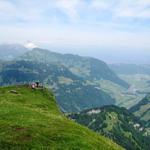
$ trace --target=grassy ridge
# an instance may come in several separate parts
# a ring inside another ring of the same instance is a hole
[[[0,148],[4,150],[7,149],[16,149],[14,150],[21,149],[50,149],[54,150],[63,149],[67,150],[76,149],[94,150],[98,149],[103,150],[118,150],[123,149],[108,139],[98,135],[84,127],[81,126],[67,119],[64,115],[60,113],[54,99],[54,96],[49,91],[45,89],[37,90],[33,90],[27,87],[23,86],[16,86],[14,87],[10,87],[0,88]]]

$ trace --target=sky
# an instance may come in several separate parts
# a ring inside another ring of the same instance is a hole
[[[59,52],[68,53],[72,53],[92,56],[99,57],[107,55],[111,53],[125,54],[127,53],[134,52],[138,53],[143,52],[147,53],[150,49],[150,0],[0,0],[0,43],[19,43],[23,44],[29,41],[41,47],[52,49]],[[105,57],[102,59],[106,59]]]

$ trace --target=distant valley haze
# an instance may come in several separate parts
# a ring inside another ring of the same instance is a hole
[[[17,44],[21,45],[31,50],[38,47],[39,48],[46,49],[50,51],[56,52],[64,54],[73,54],[82,56],[93,57],[104,61],[109,64],[121,64],[119,63],[128,64],[150,64],[150,59],[149,61],[150,54],[150,50],[148,49],[142,50],[144,49],[132,49],[124,47],[119,47],[115,49],[114,49],[111,47],[104,47],[90,46],[86,46],[68,45],[57,45],[47,44],[43,44],[39,42],[28,42],[20,43],[18,42]],[[14,43],[5,43],[4,45],[14,45]],[[3,43],[1,44],[2,46],[3,44]]]

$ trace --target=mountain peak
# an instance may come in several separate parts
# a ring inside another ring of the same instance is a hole
[[[19,44],[3,44],[1,45],[0,46],[0,59],[3,60],[8,60],[6,61],[11,60],[12,60],[22,55],[29,50],[25,47]]]

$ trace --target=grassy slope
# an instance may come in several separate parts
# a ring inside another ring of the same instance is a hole
[[[7,149],[50,149],[63,149],[67,150],[76,149],[84,149],[95,150],[97,149],[104,150],[123,149],[108,139],[98,135],[84,127],[81,126],[67,119],[64,115],[60,113],[55,102],[54,98],[52,94],[46,90],[33,90],[24,86],[20,86],[16,87],[10,87],[0,88],[0,148],[4,150]],[[11,93],[10,90],[17,90],[18,94]]]

